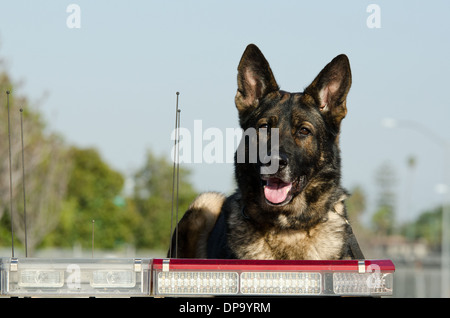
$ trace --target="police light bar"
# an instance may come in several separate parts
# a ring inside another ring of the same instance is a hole
[[[146,296],[150,295],[149,274],[151,259],[49,259],[27,258],[3,258],[1,262],[0,295],[4,296],[21,297],[119,297]]]
[[[306,296],[390,296],[393,292],[393,274],[395,270],[394,264],[389,260],[301,261],[224,260],[198,259],[49,259],[26,258],[0,258],[0,296],[13,297],[135,297],[144,296],[148,297],[245,296],[271,295]]]
[[[181,259],[153,259],[153,292],[155,296],[180,296],[213,295],[248,296],[263,295],[318,296],[325,295],[330,296],[334,295],[357,296],[388,296],[393,294],[393,274],[396,268],[391,260],[359,260],[321,261],[273,261],[251,260],[211,260]]]

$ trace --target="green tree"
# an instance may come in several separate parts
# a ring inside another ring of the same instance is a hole
[[[378,189],[377,209],[372,218],[372,224],[374,231],[381,235],[389,235],[393,234],[395,227],[395,206],[396,196],[395,192],[396,180],[395,171],[389,162],[386,162],[377,169],[375,178]]]
[[[138,247],[166,250],[169,246],[170,236],[172,203],[173,169],[173,164],[163,157],[158,157],[149,151],[146,157],[146,161],[143,167],[137,171],[134,177],[135,184],[133,197],[136,207],[143,221],[137,231],[137,237]],[[179,173],[179,184],[178,209],[180,218],[197,194],[189,180],[190,171],[180,166]],[[173,227],[175,227],[175,210],[176,204],[174,204],[174,223]]]
[[[95,248],[114,249],[124,244],[135,244],[135,238],[133,230],[140,222],[139,215],[134,212],[133,204],[121,196],[124,182],[124,177],[118,172],[110,168],[102,159],[96,149],[80,149],[73,146],[70,151],[70,156],[73,161],[73,168],[69,177],[67,193],[60,223],[56,231],[47,237],[45,244],[66,247],[71,247],[74,243],[78,243],[85,248],[91,248],[92,244],[93,221],[94,220]]]
[[[352,188],[350,197],[346,201],[347,210],[349,218],[351,221],[359,225],[361,224],[360,219],[364,212],[366,208],[366,196],[361,186],[356,186]]]
[[[364,190],[361,186],[357,185],[351,189],[350,196],[346,201],[347,210],[352,229],[356,236],[359,244],[364,253],[366,251],[369,249],[372,236],[372,232],[364,226],[362,220],[361,220],[363,215],[366,211],[367,205],[367,201],[366,194]]]
[[[15,93],[15,86],[6,72],[2,71],[0,75],[0,118],[3,122],[0,127],[0,216],[2,227],[0,235],[0,245],[11,245],[11,221],[13,225],[15,247],[25,244],[25,208],[26,206],[26,230],[29,256],[33,251],[46,235],[55,228],[59,220],[62,200],[66,192],[67,179],[71,166],[70,159],[67,154],[67,147],[60,136],[46,131],[46,125],[39,112],[33,109],[26,98]],[[24,198],[23,194],[24,182],[26,193],[26,204],[24,207]],[[11,148],[11,169],[9,163],[9,152]],[[10,187],[10,172],[12,177],[12,187]],[[10,188],[12,188],[12,201],[10,197]],[[22,150],[22,135],[23,137],[23,153]],[[22,154],[25,160],[22,164]]]
[[[381,235],[385,235],[385,236],[393,234],[393,225],[394,223],[392,209],[386,206],[381,206],[372,217],[372,221],[373,229],[377,234]]]
[[[404,225],[401,230],[401,234],[409,239],[414,240],[418,240],[420,239],[425,240],[429,247],[436,250],[440,249],[441,245],[442,231],[442,205],[433,209],[425,211],[419,215],[415,221]]]

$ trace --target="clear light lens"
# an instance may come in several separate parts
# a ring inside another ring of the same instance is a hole
[[[174,295],[181,294],[185,295],[206,294],[222,295],[223,294],[236,294],[238,291],[238,273],[234,272],[175,272],[159,272],[157,275],[157,292],[161,295]]]
[[[151,281],[149,277],[151,273],[151,259],[49,259],[26,258],[22,259],[0,258],[0,296],[23,297],[49,297],[66,295],[70,297],[101,296],[149,296],[151,291]]]
[[[58,288],[64,286],[64,272],[56,270],[22,270],[20,272],[18,284],[20,287],[53,288]]]
[[[241,275],[240,290],[242,294],[268,294],[291,295],[312,295],[321,293],[321,273],[295,272],[243,272]]]
[[[333,287],[334,293],[344,295],[392,295],[393,289],[393,277],[392,273],[383,273],[379,272],[369,273],[345,273],[341,272],[339,273],[333,273]]]
[[[92,280],[90,285],[95,288],[131,288],[135,286],[136,282],[136,275],[133,271],[121,270],[114,270],[110,271],[106,270],[99,270],[93,272]]]

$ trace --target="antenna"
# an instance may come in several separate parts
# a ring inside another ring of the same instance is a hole
[[[12,258],[14,258],[14,240],[13,219],[13,209],[12,188],[12,174],[11,153],[11,141],[10,120],[10,109],[9,100],[10,90],[6,91],[7,97],[7,102],[8,122],[8,127],[9,147],[9,165],[10,185],[10,208],[11,228],[11,240],[12,254]]]
[[[92,258],[94,258],[94,235],[95,231],[94,233],[94,227],[95,221],[93,218],[92,223]]]
[[[180,127],[180,121],[181,111],[182,110],[178,109],[177,114],[178,118],[177,139],[177,167],[176,194],[176,229],[175,227],[176,233],[176,245],[175,258],[177,258],[178,246],[178,217],[179,197],[179,147]]]
[[[172,193],[172,197],[171,220],[171,230],[170,232],[172,236],[173,230],[173,218],[175,195],[175,181],[176,183],[176,220],[178,223],[178,191],[179,175],[178,177],[179,171],[179,142],[180,114],[181,110],[178,107],[179,96],[180,92],[176,92],[177,97],[176,100],[175,132],[176,134],[174,144],[174,157],[173,172]],[[175,258],[177,258],[178,236],[178,227],[176,224],[175,235]],[[170,243],[169,252],[170,257],[172,257],[172,243]]]
[[[21,137],[22,157],[22,179],[23,189],[24,219],[25,239],[25,257],[28,257],[27,240],[27,228],[26,209],[26,202],[25,181],[25,171],[24,156],[24,152],[23,131],[23,118],[22,113],[23,115],[23,110],[21,107],[20,111],[21,127]]]

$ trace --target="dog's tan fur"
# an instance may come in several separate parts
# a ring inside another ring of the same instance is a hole
[[[226,197],[220,193],[214,192],[207,192],[199,195],[191,204],[178,225],[178,244],[172,243],[174,248],[171,257],[188,258],[206,258],[207,256],[206,250],[209,234],[214,226],[219,215],[224,201]],[[176,234],[172,237],[176,240]]]

